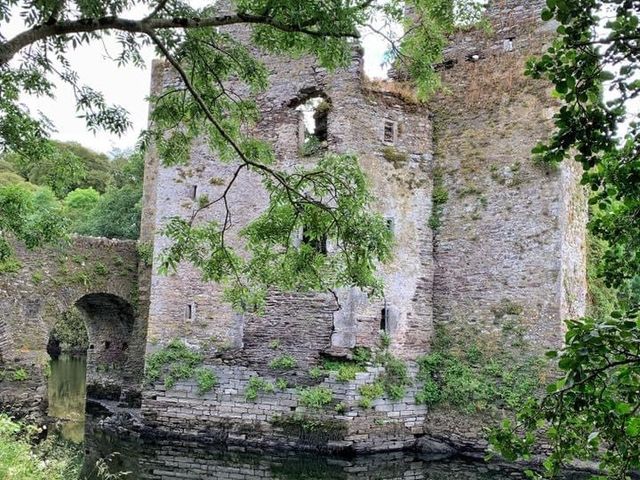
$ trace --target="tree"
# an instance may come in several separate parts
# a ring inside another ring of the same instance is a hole
[[[12,251],[9,235],[22,241],[29,248],[34,248],[54,239],[62,238],[65,231],[65,220],[62,214],[61,208],[51,190],[44,188],[39,189],[33,192],[27,187],[19,184],[0,187],[0,272],[16,270],[20,266],[12,257]]]
[[[572,156],[584,167],[583,183],[592,189],[590,230],[598,243],[599,256],[594,267],[613,294],[606,307],[592,310],[599,316],[568,321],[565,347],[559,352],[550,352],[549,356],[559,358],[560,378],[548,387],[548,395],[540,400],[532,400],[520,412],[516,423],[507,422],[492,433],[492,442],[497,451],[510,459],[529,455],[539,432],[550,440],[552,451],[545,462],[546,475],[553,476],[572,459],[598,458],[603,472],[608,478],[625,479],[640,466],[640,329],[638,283],[640,264],[640,131],[637,112],[629,108],[640,94],[640,1],[621,0],[547,0],[547,7],[542,13],[542,19],[559,21],[558,36],[544,56],[530,62],[528,72],[532,77],[550,79],[563,105],[555,116],[556,130],[549,142],[538,145],[534,151],[542,161],[554,164]]]
[[[253,95],[267,88],[267,69],[253,54],[251,49],[217,27],[244,25],[253,29],[251,45],[277,54],[314,54],[323,67],[336,68],[350,62],[353,39],[359,37],[358,28],[367,28],[375,15],[408,23],[407,34],[394,45],[395,55],[413,75],[418,92],[423,98],[439,85],[433,65],[439,60],[446,34],[456,27],[453,0],[409,0],[419,22],[404,19],[404,2],[396,0],[380,4],[371,0],[349,0],[292,2],[288,0],[237,0],[232,8],[217,3],[198,10],[179,0],[102,0],[74,1],[50,0],[21,5],[17,0],[8,0],[0,5],[0,22],[7,23],[19,9],[27,28],[12,38],[0,38],[0,146],[32,158],[41,158],[48,130],[46,120],[32,118],[19,103],[19,94],[53,95],[53,76],[73,86],[79,113],[91,128],[102,128],[118,134],[130,126],[125,109],[109,105],[102,94],[82,84],[65,57],[73,48],[114,34],[122,48],[116,59],[120,64],[140,64],[140,48],[150,43],[173,68],[180,82],[152,100],[152,127],[144,138],[154,143],[165,165],[187,162],[190,143],[197,137],[203,138],[222,160],[238,162],[238,173],[248,169],[261,177],[284,221],[262,239],[251,233],[267,225],[259,219],[245,231],[255,258],[246,260],[223,243],[228,221],[195,226],[199,212],[217,203],[225,204],[236,177],[231,179],[221,199],[203,200],[200,210],[188,221],[173,220],[165,232],[175,243],[161,261],[166,270],[188,259],[202,267],[206,278],[230,283],[236,305],[254,304],[254,293],[265,289],[267,280],[288,288],[328,288],[346,284],[375,289],[375,260],[387,256],[390,238],[379,217],[368,210],[369,197],[356,161],[349,156],[327,158],[320,169],[290,173],[277,170],[271,146],[246,135],[246,126],[255,122],[259,113],[251,95],[239,100],[224,86],[230,78],[239,79]],[[311,251],[304,262],[298,261],[296,278],[304,279],[300,285],[269,272],[279,251],[293,247],[282,231],[300,229],[303,221],[312,223],[305,226],[316,235],[330,238],[340,251],[330,263]],[[358,228],[371,227],[367,235],[357,238],[345,222],[351,214],[358,218]],[[125,18],[125,12],[134,5],[148,8],[147,14],[136,20]],[[329,203],[332,191],[358,200]],[[319,267],[326,276],[323,282],[317,276]],[[305,190],[315,176],[314,189]],[[290,216],[291,210],[304,214]]]
[[[64,208],[65,214],[69,219],[71,223],[71,230],[75,232],[85,223],[100,200],[100,194],[92,188],[80,188],[72,191],[64,198]]]

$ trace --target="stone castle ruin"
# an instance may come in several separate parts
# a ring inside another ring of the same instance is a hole
[[[355,288],[333,294],[270,292],[263,315],[237,313],[224,299],[220,285],[203,282],[197,269],[182,263],[176,273],[164,276],[141,264],[138,269],[137,317],[129,345],[127,365],[138,365],[129,372],[121,396],[130,395],[132,380],[141,380],[141,355],[146,337],[147,356],[177,338],[200,351],[220,382],[212,391],[201,394],[193,380],[180,381],[171,389],[157,382],[142,387],[141,416],[143,430],[158,435],[196,437],[233,444],[364,451],[413,447],[422,437],[447,438],[461,445],[477,445],[479,430],[448,412],[436,412],[414,401],[421,382],[414,380],[401,399],[377,398],[370,408],[361,408],[361,389],[384,373],[385,366],[369,366],[352,381],[340,382],[334,374],[317,380],[307,374],[325,358],[349,358],[356,347],[379,349],[381,332],[389,336],[389,353],[407,363],[410,376],[416,375],[416,359],[430,351],[441,327],[456,335],[477,337],[497,348],[515,348],[502,343],[502,332],[515,325],[522,341],[533,354],[561,344],[564,319],[584,314],[586,293],[585,248],[586,202],[578,181],[581,172],[569,162],[554,170],[533,163],[530,151],[550,134],[555,106],[548,85],[523,77],[524,59],[543,50],[554,30],[538,20],[543,1],[495,0],[486,7],[491,33],[472,29],[455,34],[441,67],[445,89],[427,105],[416,104],[363,78],[361,51],[355,49],[350,67],[331,73],[319,67],[312,58],[262,57],[270,73],[270,88],[256,98],[262,117],[254,128],[255,135],[273,144],[279,167],[314,164],[325,152],[354,153],[370,180],[376,208],[386,219],[395,241],[392,261],[380,268],[385,287],[383,298],[371,299]],[[235,171],[235,165],[220,162],[205,144],[195,144],[188,166],[163,167],[152,150],[146,162],[141,240],[159,254],[168,242],[160,233],[170,216],[191,217],[201,195],[216,199]],[[336,410],[315,411],[302,404],[296,388],[265,389],[257,401],[247,399],[246,391],[255,378],[276,382],[270,363],[283,353],[295,359],[295,368],[277,374],[291,385],[319,385],[331,391]],[[244,170],[230,193],[229,204],[234,221],[230,236],[266,208],[268,198],[257,177]],[[29,316],[11,309],[6,316],[22,320],[5,324],[0,333],[1,358],[21,357],[5,339],[24,334],[17,325]],[[169,66],[156,62],[152,75],[152,91],[157,93],[175,80]],[[202,220],[222,220],[223,211],[215,207],[205,211]],[[300,422],[300,418],[319,421],[313,436]],[[331,254],[331,245],[321,244],[317,247]],[[233,32],[241,38],[247,33],[240,29]],[[316,150],[304,151],[310,141]]]

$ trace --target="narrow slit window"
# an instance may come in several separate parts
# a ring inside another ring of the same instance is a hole
[[[195,200],[197,196],[198,186],[196,185],[192,185],[190,189],[190,198],[193,200]]]
[[[388,333],[388,308],[385,307],[381,309],[380,318],[380,330],[386,333]]]
[[[185,309],[184,316],[185,320],[190,321],[194,319],[195,313],[195,305],[193,304],[186,304]]]
[[[384,143],[390,144],[394,144],[396,140],[396,123],[387,119],[384,123],[384,130],[383,139]]]

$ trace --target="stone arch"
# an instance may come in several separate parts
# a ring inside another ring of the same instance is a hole
[[[83,315],[89,340],[89,347],[87,351],[87,397],[103,398],[118,400],[121,394],[122,382],[128,362],[129,346],[136,316],[133,306],[126,300],[114,294],[97,292],[85,294],[76,301],[75,305]]]
[[[128,398],[139,394],[144,362],[144,347],[146,339],[146,307],[139,313],[138,258],[135,242],[86,237],[74,237],[71,242],[28,251],[23,245],[15,245],[16,257],[22,267],[16,272],[0,274],[0,350],[0,368],[6,370],[23,369],[29,372],[29,381],[17,382],[8,381],[0,382],[0,408],[10,406],[15,411],[22,409],[31,411],[46,404],[46,367],[49,360],[47,345],[51,331],[62,314],[75,306],[80,310],[93,337],[94,349],[99,340],[102,350],[109,341],[109,355],[93,355],[88,358],[88,385],[95,386],[88,393],[114,398],[122,388]],[[113,338],[99,338],[107,333],[101,331],[100,320],[120,332]],[[119,340],[123,331],[128,331],[132,338]],[[125,344],[125,352],[116,351]],[[101,358],[110,359],[102,365]]]

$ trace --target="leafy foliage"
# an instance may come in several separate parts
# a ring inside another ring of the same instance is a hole
[[[203,358],[202,354],[188,347],[180,340],[174,339],[165,347],[151,354],[147,359],[145,365],[145,380],[151,383],[162,379],[167,388],[173,387],[177,381],[192,378],[196,373],[196,368],[203,362]],[[203,378],[204,385],[209,383],[214,379],[210,378]],[[205,375],[203,371],[198,370],[200,376]]]
[[[392,236],[382,216],[369,210],[370,197],[366,179],[355,158],[351,156],[326,155],[315,167],[285,175],[281,183],[266,177],[263,184],[270,194],[270,205],[267,211],[242,229],[241,236],[246,240],[249,257],[244,259],[224,243],[224,227],[213,223],[195,226],[181,218],[172,218],[164,232],[174,243],[161,254],[160,271],[167,272],[175,269],[181,260],[188,260],[201,269],[204,279],[228,283],[228,297],[238,308],[260,308],[267,286],[274,286],[283,290],[310,291],[349,285],[355,285],[375,293],[380,292],[381,284],[375,275],[376,261],[389,258]],[[336,246],[329,256],[315,246],[323,240]],[[302,230],[307,241],[297,245],[296,234]]]
[[[299,400],[301,405],[315,409],[322,409],[333,401],[333,391],[327,387],[321,386],[317,386],[301,389]]]
[[[454,30],[465,8],[454,9],[453,0],[411,0],[408,4],[417,15],[404,19],[405,2],[394,0],[381,4],[374,2],[302,2],[292,9],[289,1],[239,0],[232,6],[215,4],[197,9],[177,0],[158,2],[105,1],[19,4],[11,0],[0,11],[0,30],[18,13],[27,25],[24,34],[8,39],[0,34],[0,149],[17,156],[23,177],[48,183],[59,197],[82,185],[104,193],[91,213],[76,226],[76,232],[135,239],[139,214],[138,187],[78,184],[92,177],[87,171],[103,168],[97,158],[88,159],[86,152],[71,144],[58,148],[46,139],[50,126],[46,119],[32,117],[19,102],[20,93],[54,96],[54,77],[70,85],[75,94],[78,112],[90,128],[120,133],[131,124],[124,108],[110,105],[101,93],[82,83],[66,58],[72,49],[115,34],[122,48],[115,60],[121,64],[141,64],[141,47],[151,42],[173,68],[178,80],[152,99],[152,128],[143,138],[153,143],[165,166],[186,163],[193,141],[201,138],[218,157],[260,175],[272,201],[269,214],[256,221],[243,232],[251,253],[247,258],[223,244],[227,223],[194,226],[194,221],[174,219],[164,232],[174,243],[165,254],[161,268],[166,272],[185,259],[201,267],[205,279],[229,283],[228,297],[240,309],[260,306],[266,286],[300,291],[353,285],[376,291],[381,287],[373,275],[375,262],[388,257],[390,241],[376,216],[367,213],[369,198],[355,159],[348,156],[327,156],[314,170],[286,173],[275,168],[272,146],[245,134],[259,117],[253,96],[268,87],[268,70],[255,55],[253,47],[284,55],[314,54],[321,66],[331,69],[348,64],[352,60],[353,39],[359,37],[358,28],[366,28],[376,14],[407,23],[407,34],[393,43],[389,59],[396,58],[414,77],[419,96],[423,99],[439,85],[434,65],[440,58],[446,35]],[[245,24],[251,37],[251,49],[222,27]],[[326,237],[337,247],[336,255],[321,256],[311,246]],[[292,229],[303,228],[311,243],[292,249]],[[149,10],[140,20],[123,20],[132,6]],[[241,89],[252,95],[239,98],[227,83],[229,79],[245,84]],[[198,212],[216,203],[203,200]]]
[[[208,392],[212,390],[217,386],[219,382],[217,377],[214,371],[210,368],[204,367],[200,367],[195,370],[195,376],[198,388],[198,394],[203,395]]]
[[[74,308],[63,313],[54,326],[50,334],[51,337],[60,343],[61,350],[66,351],[85,352],[89,345],[89,341],[85,321],[76,308]]]
[[[66,221],[63,217],[61,207],[50,190],[42,188],[33,192],[21,185],[17,184],[0,187],[0,265],[15,264],[15,260],[11,260],[13,252],[9,242],[9,235],[22,241],[29,248],[34,248],[52,240],[61,238],[64,234]]]
[[[293,369],[297,367],[297,361],[292,355],[287,354],[274,358],[269,364],[269,368],[276,370],[289,370]]]
[[[69,445],[59,445],[49,439],[34,445],[31,440],[39,433],[39,429],[15,421],[5,414],[0,414],[0,478],[8,480],[65,480],[73,478],[78,478],[82,464],[82,453]]]
[[[258,376],[252,376],[249,380],[247,386],[245,390],[245,399],[248,401],[256,401],[259,393],[273,393],[275,389],[274,385],[266,380]]]

